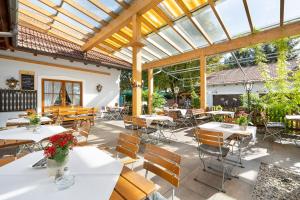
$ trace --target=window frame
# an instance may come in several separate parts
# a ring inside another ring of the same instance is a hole
[[[83,92],[82,81],[63,80],[56,79],[42,79],[42,86],[41,90],[42,96],[42,112],[44,112],[45,107],[67,107],[70,105],[66,105],[66,95],[65,97],[66,91],[66,83],[72,83],[72,94],[68,94],[70,95],[68,96],[73,95],[71,96],[78,95],[80,96],[80,105],[78,106],[82,106],[83,104]],[[54,83],[55,82],[59,82],[62,84],[61,87],[64,92],[62,92],[60,91],[62,99],[62,104],[58,106],[53,105],[51,106],[45,106],[45,94],[55,94],[54,91],[54,87],[52,87],[52,93],[45,93],[45,87],[44,89],[45,83],[45,81],[50,81]],[[74,94],[74,90],[73,86],[74,84],[75,83],[80,85],[80,94]],[[73,99],[72,100],[73,102]]]

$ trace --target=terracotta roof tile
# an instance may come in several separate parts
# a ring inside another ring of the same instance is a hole
[[[35,52],[41,54],[51,55],[53,57],[69,58],[87,63],[98,64],[104,66],[116,68],[120,68],[131,69],[131,64],[126,61],[109,56],[96,51],[91,50],[87,52],[82,52],[80,46],[74,43],[66,41],[32,29],[19,25],[18,29],[17,44],[17,49],[24,49]]]
[[[263,77],[261,76],[257,66],[250,66],[248,67],[243,67],[243,69],[246,75],[246,79],[240,68],[237,68],[219,71],[220,72],[215,72],[207,76],[207,85],[211,85],[230,84],[242,83],[246,80],[250,80],[252,81],[259,82],[264,81]],[[275,76],[276,78],[276,63],[273,63],[268,65],[269,66],[270,76],[274,78]],[[296,66],[300,66],[298,61],[289,61],[289,66],[288,64],[289,69],[295,69]]]

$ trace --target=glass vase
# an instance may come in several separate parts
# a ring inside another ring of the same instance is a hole
[[[57,162],[56,160],[52,159],[47,159],[47,163],[48,175],[51,176],[57,176],[57,174],[61,173],[65,172],[64,171],[64,167],[65,168],[68,162],[68,154],[65,159],[61,162]],[[60,174],[62,175],[64,174]]]

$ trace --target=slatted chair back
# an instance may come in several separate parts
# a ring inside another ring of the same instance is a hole
[[[202,109],[192,109],[191,111],[193,116],[195,116],[203,114],[205,111]]]
[[[179,118],[178,115],[180,111],[179,112],[175,111],[169,111],[168,116],[172,118],[173,118],[174,122],[175,121]]]
[[[91,128],[91,122],[88,120],[81,120],[83,121],[79,121],[78,126],[79,127],[77,127],[80,134],[85,137],[88,138]]]
[[[137,154],[139,150],[140,138],[136,137],[135,136],[123,133],[120,133],[119,136],[117,145],[116,150],[116,151],[133,159],[137,159],[138,158]]]
[[[222,147],[224,143],[223,134],[222,132],[216,132],[204,130],[198,128],[198,129],[195,130],[195,136],[199,144],[204,144],[215,147]]]
[[[5,165],[9,163],[14,161],[16,158],[13,156],[5,156],[1,158],[0,159],[0,167]]]
[[[148,126],[147,127],[146,119],[142,118],[138,118],[137,116],[136,121],[136,125],[140,128],[147,128]]]
[[[179,187],[179,180],[180,170],[181,156],[177,154],[156,146],[151,144],[147,144],[144,156],[144,160],[143,168],[153,173],[162,178],[171,184],[175,187]]]
[[[88,115],[89,113],[89,108],[78,108],[76,112],[77,115]]]
[[[126,115],[123,117],[124,124],[133,124],[133,121],[132,116]]]

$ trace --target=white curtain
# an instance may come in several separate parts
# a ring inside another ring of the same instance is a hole
[[[45,106],[51,106],[52,104],[52,82],[50,81],[45,81],[44,84],[44,94],[45,94],[44,98],[44,102]]]
[[[59,100],[61,94],[60,93],[62,85],[62,83],[60,82],[54,82],[53,93],[54,91],[52,105],[56,104],[54,103],[62,103],[60,102],[61,100],[62,99]]]

